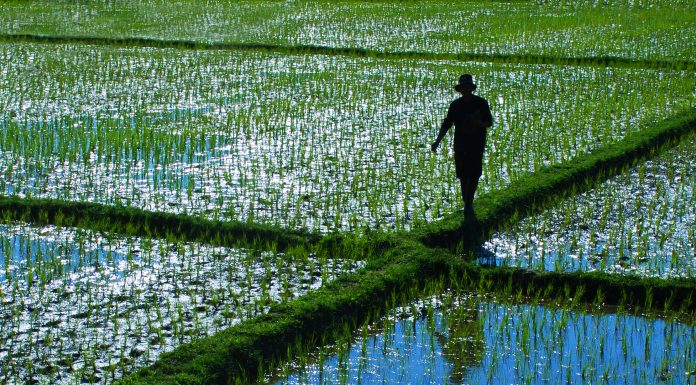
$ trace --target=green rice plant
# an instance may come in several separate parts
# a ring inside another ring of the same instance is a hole
[[[292,363],[258,382],[278,384],[315,383],[319,384],[369,382],[410,383],[415,380],[425,383],[477,383],[484,381],[492,383],[513,378],[532,384],[559,381],[563,383],[590,382],[618,383],[648,381],[668,381],[672,383],[689,383],[680,373],[688,369],[693,358],[693,320],[660,319],[613,312],[598,303],[590,311],[543,306],[526,302],[518,303],[463,292],[458,294],[444,292],[414,300],[405,306],[393,308],[388,315],[341,337],[340,342],[300,356]],[[295,372],[288,375],[289,368],[295,368]],[[362,357],[356,361],[346,357]]]
[[[694,46],[690,39],[694,34],[694,4],[687,0],[613,1],[609,2],[575,1],[512,2],[508,3],[467,1],[455,4],[439,1],[417,4],[394,2],[323,1],[315,2],[270,3],[261,1],[221,2],[151,0],[136,3],[124,2],[104,4],[27,4],[17,0],[3,2],[0,20],[0,32],[4,34],[30,34],[45,36],[121,39],[130,38],[141,39],[138,44],[156,44],[151,39],[170,41],[170,47],[192,48],[203,47],[207,43],[236,47],[283,48],[306,52],[328,47],[341,54],[360,54],[399,53],[403,56],[472,54],[487,57],[501,56],[501,61],[537,56],[562,59],[576,57],[587,58],[598,57],[607,63],[620,63],[621,59],[644,60],[648,63],[666,59],[693,60]]]
[[[270,304],[283,301],[281,287],[297,296],[330,281],[343,272],[353,272],[365,264],[359,261],[331,263],[326,260],[314,262],[311,256],[305,258],[315,264],[316,272],[286,260],[282,253],[227,248],[149,238],[132,238],[66,227],[33,227],[20,223],[0,223],[1,262],[11,273],[0,278],[1,308],[0,349],[3,353],[0,381],[13,383],[14,379],[36,378],[40,381],[58,384],[71,383],[75,378],[80,381],[100,382],[106,378],[117,379],[136,368],[151,364],[161,353],[267,311]],[[317,277],[322,272],[323,280],[311,280],[309,287],[301,284],[301,277]],[[47,268],[50,260],[57,261],[58,271]],[[242,282],[247,282],[248,290],[242,291]]]
[[[427,148],[454,94],[450,84],[463,70],[476,73],[482,96],[488,97],[495,115],[495,126],[491,129],[481,193],[502,187],[531,171],[587,153],[661,119],[693,108],[693,75],[690,71],[506,64],[439,62],[245,52],[191,51],[67,46],[50,49],[38,44],[2,44],[0,59],[14,75],[0,78],[1,90],[21,90],[21,104],[14,91],[0,92],[0,100],[9,107],[0,119],[0,138],[4,143],[0,163],[7,173],[2,194],[87,201],[250,222],[263,222],[323,231],[401,230],[435,219],[458,208],[460,200],[447,146],[434,157]]]
[[[567,196],[562,202],[546,211],[528,218],[493,236],[484,246],[500,257],[497,263],[518,266],[560,271],[593,270],[667,278],[672,277],[692,277],[694,272],[693,225],[694,212],[693,195],[692,163],[689,156],[694,150],[694,136],[689,136],[676,146],[658,157],[634,168],[627,169],[620,175],[585,193]],[[547,261],[546,245],[553,245],[554,260]],[[531,239],[523,247],[519,247],[520,236]],[[549,233],[548,228],[557,229]]]

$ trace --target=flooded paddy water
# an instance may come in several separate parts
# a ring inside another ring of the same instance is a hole
[[[212,2],[197,0],[150,0],[138,2],[118,1],[102,3],[8,3],[0,13],[0,33],[69,36],[91,36],[111,38],[143,37],[167,40],[188,40],[215,43],[268,44],[286,46],[302,45],[373,50],[379,52],[420,52],[426,54],[470,53],[488,55],[542,55],[550,57],[593,57],[644,60],[676,59],[693,60],[696,48],[691,38],[694,34],[694,2],[687,0],[615,0],[608,2],[578,0],[571,2],[455,2],[439,0],[416,4],[407,2],[305,1],[264,2],[256,1]]]
[[[45,384],[106,383],[135,369],[153,363],[161,353],[263,313],[272,303],[290,300],[320,286],[340,274],[354,272],[365,264],[361,261],[316,258],[310,255],[293,255],[248,249],[234,249],[154,239],[124,237],[74,228],[34,227],[20,223],[0,224],[0,357],[0,384]]]
[[[453,173],[449,138],[436,156],[428,150],[450,101],[456,97],[452,83],[463,70],[475,73],[480,94],[489,100],[496,124],[490,131],[481,193],[503,187],[521,175],[593,150],[694,105],[694,73],[686,71],[478,63],[441,62],[417,60],[394,60],[315,55],[287,55],[255,52],[209,51],[26,44],[0,44],[0,139],[4,143],[0,157],[0,194],[28,197],[42,197],[130,206],[151,210],[192,214],[214,219],[252,221],[321,231],[373,229],[399,230],[437,219],[459,207],[458,185]]]
[[[448,137],[437,156],[428,151],[449,103],[455,98],[454,79],[470,71],[494,113],[479,193],[494,191],[542,167],[568,161],[696,106],[696,75],[682,62],[673,67],[659,60],[691,60],[693,16],[673,5],[616,7],[611,13],[591,6],[555,7],[550,4],[472,3],[444,15],[440,7],[460,4],[256,2],[210,3],[151,0],[139,2],[28,4],[16,2],[0,5],[0,32],[94,37],[96,42],[122,35],[196,41],[320,45],[295,54],[249,50],[189,50],[67,44],[0,43],[0,196],[61,199],[192,215],[210,219],[265,223],[320,232],[409,229],[456,211],[460,203]],[[159,239],[127,237],[80,229],[0,222],[0,384],[43,384],[108,383],[154,362],[163,353],[261,314],[275,303],[292,300],[339,276],[361,270],[365,262],[253,249],[237,249]],[[446,293],[411,303],[345,341],[314,356],[302,357],[285,369],[280,383],[419,383],[504,383],[654,383],[681,384],[696,381],[695,330],[693,320],[632,315],[599,306],[572,310],[556,304],[518,304],[483,296]],[[694,278],[694,138],[664,156],[500,233],[483,246],[486,263],[562,271],[593,270],[648,276]],[[549,55],[553,62],[579,63],[587,57],[638,59],[624,68],[600,65],[520,65],[530,55]],[[329,54],[342,46],[395,52],[424,51],[396,59]],[[455,52],[521,56],[502,63],[433,60]]]
[[[689,384],[696,380],[696,328],[693,321],[628,314],[600,307],[583,310],[570,310],[550,304],[512,303],[474,294],[444,294],[425,298],[393,310],[382,320],[362,327],[350,336],[334,345],[309,353],[264,379],[261,383],[279,385],[306,384],[579,384]]]
[[[569,196],[554,207],[515,223],[507,229],[494,234],[482,247],[482,263],[556,271],[596,271],[666,278],[682,277],[696,279],[696,137],[691,135],[657,157],[630,169],[586,192]]]

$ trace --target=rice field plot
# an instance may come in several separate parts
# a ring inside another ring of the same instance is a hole
[[[263,222],[321,231],[373,229],[399,230],[441,217],[460,206],[448,139],[437,156],[428,150],[449,104],[456,96],[451,83],[463,72],[472,72],[480,86],[479,93],[490,101],[496,123],[489,133],[486,167],[479,192],[500,188],[528,172],[587,153],[604,144],[611,143],[654,122],[696,106],[695,75],[689,71],[427,61],[370,59],[319,55],[285,55],[257,52],[180,50],[25,44],[0,44],[0,141],[1,194],[25,197],[43,197],[137,207],[150,210],[200,215],[208,218]]]
[[[421,299],[391,311],[384,319],[360,327],[351,337],[307,354],[260,382],[264,384],[348,384],[365,383],[414,384],[545,384],[552,383],[575,384],[690,384],[696,375],[696,353],[693,348],[696,341],[696,328],[691,320],[648,317],[603,309],[573,310],[540,304],[515,303],[474,294],[446,293]]]
[[[130,238],[75,228],[35,227],[20,223],[4,223],[0,228],[0,384],[49,384],[108,383],[135,369],[151,364],[164,352],[263,313],[274,303],[287,301],[317,288],[340,274],[355,272],[365,264],[361,261],[320,258],[297,251],[284,253],[246,249],[234,249],[160,239]]]
[[[486,263],[558,271],[602,271],[615,273],[667,278],[681,277],[692,278],[696,277],[696,251],[695,247],[696,221],[696,169],[694,154],[696,150],[696,137],[691,135],[672,148],[655,158],[630,169],[587,192],[569,196],[557,205],[540,214],[525,218],[506,229],[495,234],[483,246]]]
[[[696,20],[694,3],[687,0],[665,1],[623,1],[601,2],[592,1],[496,2],[449,2],[441,1],[417,2],[296,1],[288,2],[245,1],[240,2],[180,1],[152,0],[136,2],[124,1],[85,3],[4,1],[0,8],[0,33],[119,38],[123,37],[189,40],[211,43],[267,44],[282,46],[316,46],[365,49],[381,52],[417,52],[425,54],[538,55],[553,57],[615,57],[634,60],[680,60],[693,61],[696,51]]]

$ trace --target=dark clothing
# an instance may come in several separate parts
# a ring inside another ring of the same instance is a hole
[[[480,178],[482,174],[483,162],[483,153],[480,154],[454,150],[456,176],[460,179],[465,178]]]
[[[489,106],[486,100],[476,95],[472,95],[468,101],[460,97],[450,104],[447,115],[442,124],[438,137],[438,142],[442,139],[451,126],[455,125],[454,140],[455,165],[458,178],[479,178],[482,174],[482,161],[486,140],[486,128],[492,124],[492,117]]]

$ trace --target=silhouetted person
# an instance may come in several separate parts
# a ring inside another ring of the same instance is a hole
[[[488,103],[485,99],[472,94],[476,87],[470,74],[465,74],[459,77],[458,84],[453,88],[462,95],[450,104],[447,115],[443,121],[438,135],[431,147],[432,152],[436,151],[442,139],[454,123],[455,128],[453,149],[455,160],[456,174],[460,181],[462,197],[465,204],[465,214],[469,216],[473,215],[473,202],[474,196],[482,170],[483,155],[485,147],[487,128],[492,126],[493,120]]]

